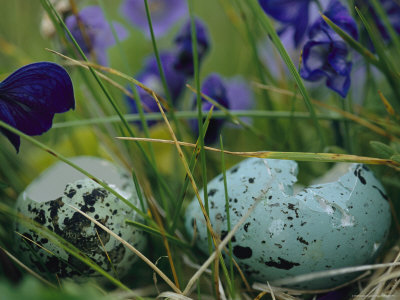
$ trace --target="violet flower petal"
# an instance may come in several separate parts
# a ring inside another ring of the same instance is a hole
[[[29,135],[39,135],[45,132],[51,128],[53,117],[55,113],[61,113],[75,107],[72,82],[67,72],[59,65],[49,62],[40,62],[27,65],[17,70],[0,83],[0,119],[6,123]],[[16,135],[4,129],[0,130],[8,137],[18,152],[20,143],[20,138]]]
[[[181,72],[187,76],[193,76],[194,72],[193,57],[192,50],[191,27],[191,23],[189,19],[183,26],[175,39],[175,45],[177,46],[176,55],[176,60],[174,64],[175,69]],[[197,42],[197,48],[199,64],[201,63],[203,59],[209,48],[209,36],[208,31],[205,24],[199,19],[195,17],[195,22]]]
[[[65,22],[68,28],[85,54],[85,55],[90,56],[91,52],[93,51],[99,64],[106,65],[108,64],[107,53],[107,49],[116,43],[111,29],[100,6],[88,6],[79,11],[78,16],[72,15],[68,16]],[[128,35],[128,33],[124,27],[117,22],[112,22],[119,40],[125,39]],[[79,27],[78,18],[84,27],[84,31],[87,36],[86,40]]]
[[[187,6],[185,0],[148,0],[149,7],[152,21],[153,30],[156,37],[160,37],[166,34],[174,24],[187,14]],[[143,0],[125,0],[121,6],[121,12],[127,20],[128,20],[135,26],[141,29],[148,39],[150,37],[150,31],[148,26],[148,22],[146,14],[145,5]]]
[[[310,0],[259,0],[259,4],[267,14],[286,25],[295,29],[294,37],[294,43],[297,48],[304,36],[306,32],[309,21],[309,6],[312,1]]]
[[[225,83],[219,75],[215,73],[213,73],[206,78],[203,82],[201,90],[204,94],[216,101],[223,106],[229,109],[230,105],[229,101],[227,97],[227,91],[225,87]],[[214,143],[218,141],[220,132],[225,121],[224,119],[214,119],[212,118],[209,123],[207,131],[204,140],[206,144],[210,144]],[[202,109],[206,114],[210,110],[213,105],[209,102],[206,99],[202,98]],[[199,133],[198,120],[194,119],[189,122],[192,129],[197,136]],[[193,97],[193,104],[192,108],[196,109],[197,106],[196,101],[197,97]],[[219,110],[219,107],[214,107],[214,111]]]

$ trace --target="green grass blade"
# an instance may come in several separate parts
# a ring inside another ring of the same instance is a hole
[[[264,13],[255,0],[250,0],[247,2],[254,14],[257,17],[265,31],[268,33],[271,39],[281,56],[291,73],[294,78],[296,83],[303,98],[306,106],[310,113],[311,118],[313,122],[320,140],[320,150],[324,149],[326,145],[325,137],[324,135],[316,114],[312,103],[298,71],[289,56],[278,36],[268,16]]]
[[[158,68],[162,82],[163,87],[169,107],[171,108],[169,112],[172,119],[175,125],[177,138],[180,140],[182,136],[179,124],[175,116],[174,107],[170,91],[168,87],[164,69],[163,69],[159,53],[156,41],[152,24],[151,16],[149,7],[148,2],[148,0],[144,0],[146,12],[146,15],[150,31],[151,38],[154,52],[156,59]]]
[[[222,137],[220,137],[221,153],[221,162],[223,178],[224,185],[225,203],[225,207],[227,218],[227,232],[231,232],[231,221],[230,216],[228,187],[227,183],[226,174],[226,170],[225,163],[223,143]],[[228,242],[229,258],[230,283],[234,283],[233,254],[232,244],[231,240]],[[234,285],[230,284],[230,291],[232,299],[233,299],[235,294]]]
[[[28,141],[60,160],[72,167],[89,178],[96,182],[131,208],[141,216],[146,219],[149,217],[139,209],[133,205],[130,201],[126,199],[110,187],[104,182],[100,179],[81,168],[77,165],[69,160],[67,158],[31,137],[31,136],[27,135],[11,126],[0,120],[0,127],[6,129]]]
[[[344,40],[347,44],[360,54],[369,62],[378,68],[382,70],[382,66],[380,62],[376,56],[370,51],[343,30],[329,19],[329,18],[322,14],[322,17],[327,24]]]
[[[384,46],[384,42],[380,36],[379,32],[377,31],[376,27],[373,27],[361,11],[355,6],[355,9],[367,31],[370,38],[374,46],[382,66],[381,71],[384,73],[387,80],[396,96],[395,98],[400,102],[400,88],[398,82],[400,78],[400,74],[396,71],[396,69],[394,73],[391,68],[393,65],[390,60],[386,54]]]
[[[135,221],[131,220],[125,220],[126,224],[128,224],[136,227],[144,231],[157,236],[159,237],[163,237],[163,234],[157,229]],[[178,245],[186,248],[190,248],[190,245],[175,237],[167,233],[164,233],[164,236],[170,241]]]

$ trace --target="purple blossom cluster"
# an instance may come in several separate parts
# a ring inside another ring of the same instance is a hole
[[[313,82],[323,80],[325,81],[326,86],[345,98],[349,90],[351,82],[350,76],[353,63],[349,58],[350,54],[350,50],[348,46],[342,39],[320,16],[310,24],[310,17],[313,13],[310,8],[313,0],[292,1],[292,0],[279,1],[275,0],[259,0],[259,3],[266,13],[283,25],[278,29],[278,33],[282,35],[290,28],[293,32],[293,40],[296,47],[302,46],[302,56],[300,68],[300,74],[304,80]],[[328,4],[326,10],[322,13],[326,16],[354,39],[358,40],[358,30],[356,22],[345,5],[338,0],[331,0]],[[400,5],[392,0],[380,0],[380,3],[388,17],[390,22],[397,32],[400,33]],[[356,5],[369,11],[374,19],[378,29],[384,39],[388,40],[389,36],[385,27],[372,8],[370,1],[356,1]]]

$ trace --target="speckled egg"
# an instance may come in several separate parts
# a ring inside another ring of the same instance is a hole
[[[115,275],[114,269],[119,277],[127,273],[138,257],[108,233],[85,217],[67,205],[71,205],[78,208],[107,227],[140,251],[144,249],[146,242],[143,232],[125,223],[125,219],[140,221],[138,214],[126,204],[95,182],[63,162],[58,162],[40,175],[37,179],[33,181],[19,197],[16,204],[17,211],[41,224],[72,244],[88,256],[104,270]],[[24,241],[20,236],[16,237],[16,249],[22,261],[41,274],[52,274],[62,278],[70,277],[76,280],[84,280],[101,275],[75,257],[39,235],[34,231],[28,229],[17,221],[15,225],[16,231],[55,254],[51,254],[34,244]],[[134,205],[140,207],[136,189],[130,176],[126,171],[101,158],[82,156],[71,159],[74,163],[105,182]]]
[[[233,254],[245,274],[257,281],[264,282],[320,271],[371,263],[381,248],[388,234],[391,217],[388,201],[383,187],[366,166],[358,164],[349,164],[345,173],[331,182],[309,186],[296,193],[292,189],[297,179],[298,167],[295,161],[248,158],[227,171],[229,206],[232,228],[256,201],[261,200],[252,213],[232,238]],[[208,193],[210,218],[214,231],[223,238],[227,235],[227,221],[223,177],[219,175],[208,183]],[[194,219],[197,225],[197,246],[207,254],[208,250],[206,225],[197,200],[193,199],[186,212],[186,229],[192,236]],[[322,278],[289,286],[293,288],[310,289],[330,288],[347,282],[359,274],[353,274]]]

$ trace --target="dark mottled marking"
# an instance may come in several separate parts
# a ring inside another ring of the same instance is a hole
[[[265,265],[276,268],[281,269],[288,270],[296,266],[298,266],[301,264],[297,263],[288,261],[280,257],[278,257],[279,262],[273,261],[271,257],[270,256],[270,261],[266,262],[264,262]]]
[[[248,227],[249,227],[251,223],[249,222],[244,225],[244,229],[247,233],[248,231]]]
[[[246,259],[251,257],[252,255],[252,249],[249,247],[243,247],[238,245],[233,248],[233,253],[237,258],[242,259]]]
[[[208,191],[208,196],[211,197],[215,195],[215,193],[219,190],[215,189],[210,189],[209,193]]]
[[[78,189],[82,188],[82,186],[83,185],[79,184],[76,186]]]
[[[248,182],[252,184],[253,183],[254,183],[255,178],[253,177],[254,178],[250,178],[249,177]]]
[[[235,197],[233,201],[235,202],[233,203],[235,203],[239,202],[238,201],[237,197],[236,199]]]
[[[282,248],[282,245],[277,243],[273,244],[279,248]]]
[[[288,209],[293,210],[295,212],[296,216],[296,218],[299,218],[298,209],[299,208],[295,208],[295,205],[291,203],[288,203]]]
[[[264,240],[260,243],[265,244],[267,242]]]
[[[272,199],[272,195],[271,194],[268,198],[269,200]]]
[[[369,172],[370,170],[366,165],[362,165],[362,167],[365,171]]]
[[[305,239],[301,237],[297,237],[297,240],[301,243],[306,244],[304,245],[309,245],[309,243],[305,240],[303,240]]]
[[[72,199],[75,194],[76,194],[76,190],[72,188],[67,191],[64,191],[64,196],[65,194],[68,198]]]
[[[363,185],[367,184],[366,183],[366,182],[365,178],[361,175],[361,165],[358,165],[356,169],[354,170],[354,174],[357,178],[358,176],[358,178]]]
[[[221,231],[221,240],[222,240],[227,236],[228,232],[226,231]],[[232,235],[231,242],[236,242],[236,239],[234,235],[233,237]]]
[[[300,226],[303,226],[308,223],[304,221],[305,222],[301,222]]]
[[[286,218],[289,220],[293,220],[293,217],[289,216]]]
[[[34,221],[35,221],[43,225],[46,223],[45,211],[44,210],[40,210],[37,215],[34,219]]]
[[[372,187],[378,190],[378,191],[382,197],[386,200],[388,200],[388,196],[380,189],[376,186],[374,184]]]
[[[238,171],[239,167],[238,166],[234,168],[229,172],[232,174],[236,173]]]
[[[118,211],[117,210],[116,208],[112,213],[112,215],[116,215]]]

